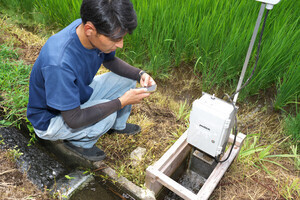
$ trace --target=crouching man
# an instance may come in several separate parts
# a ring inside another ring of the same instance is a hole
[[[56,34],[50,37],[42,49],[33,67],[30,78],[29,91],[29,101],[27,109],[27,117],[32,124],[38,137],[47,140],[63,140],[66,147],[86,159],[93,161],[97,161],[105,159],[105,153],[95,145],[100,136],[108,132],[114,132],[122,134],[137,134],[142,130],[138,125],[127,123],[131,109],[131,105],[139,102],[151,94],[142,89],[134,89],[138,80],[142,86],[150,86],[155,84],[154,80],[145,72],[130,65],[115,56],[116,48],[123,48],[123,39],[126,34],[131,34],[137,25],[136,13],[130,0],[83,0],[80,11],[81,17]],[[95,76],[102,64],[111,71],[102,75]]]

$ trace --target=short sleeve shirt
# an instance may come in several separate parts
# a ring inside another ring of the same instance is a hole
[[[81,19],[77,19],[72,23],[61,31],[50,37],[46,43],[42,48],[40,53],[34,65],[30,76],[29,93],[29,100],[27,108],[27,118],[32,123],[33,127],[39,130],[47,130],[51,119],[60,113],[60,111],[64,111],[76,108],[87,101],[90,97],[93,91],[93,89],[89,86],[104,60],[114,59],[115,52],[106,54],[97,49],[86,49],[81,43],[76,33],[76,28],[82,23]]]

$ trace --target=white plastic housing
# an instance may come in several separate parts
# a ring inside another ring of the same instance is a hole
[[[190,114],[190,126],[188,130],[187,142],[198,149],[214,157],[220,155],[225,149],[231,131],[234,124],[235,115],[235,111],[233,105],[225,101],[215,97],[206,93],[203,93],[203,96],[193,102],[192,110]]]
[[[255,0],[261,2],[266,3],[266,9],[270,10],[273,9],[273,6],[281,1],[279,0]]]
[[[274,5],[280,2],[280,0],[255,0],[261,2],[268,4],[270,4]]]

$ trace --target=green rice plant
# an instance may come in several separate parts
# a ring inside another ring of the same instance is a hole
[[[36,0],[35,2],[35,6],[38,12],[42,13],[43,16],[46,24],[54,24],[59,26],[60,27],[64,27],[71,23],[73,21],[78,18],[80,18],[80,7],[82,0],[70,0],[66,1],[54,0]]]
[[[278,9],[282,10],[282,12],[270,11],[270,14],[267,20],[267,24],[264,35],[262,41],[262,46],[258,63],[257,69],[248,87],[248,89],[243,91],[243,94],[255,94],[261,89],[265,89],[271,87],[277,80],[282,78],[287,71],[293,71],[298,73],[298,74],[294,76],[299,76],[299,71],[296,69],[300,67],[299,66],[298,50],[300,46],[298,39],[300,36],[299,22],[300,18],[299,15],[293,15],[292,13],[296,11],[294,5],[292,1],[286,1],[285,4],[278,4]],[[286,5],[290,12],[290,14],[284,12],[282,9],[285,9],[283,5]],[[297,88],[299,84],[297,84],[292,88]],[[284,82],[284,84],[288,84],[288,88],[291,84]],[[300,6],[299,2],[294,2]],[[256,50],[252,53],[256,55]],[[248,75],[251,73],[248,71]],[[292,82],[295,79],[291,79]],[[289,90],[289,88],[285,90]]]
[[[27,13],[27,17],[28,15],[29,17],[31,12],[32,14],[34,6],[34,1],[32,0],[0,0],[0,6],[4,7],[5,8],[11,9],[21,13]]]
[[[177,66],[182,62],[198,61],[195,65],[195,70],[202,72],[203,86],[205,91],[215,86],[221,86],[225,85],[234,86],[237,82],[245,57],[257,16],[260,5],[256,2],[246,1],[242,0],[238,1],[218,1],[214,0],[210,1],[172,1],[162,0],[158,2],[149,0],[140,1],[132,0],[137,11],[139,26],[133,35],[126,38],[127,44],[121,54],[123,55],[129,52],[143,52],[134,58],[134,62],[141,63],[147,70],[155,75],[162,73],[164,74],[172,67]],[[280,3],[270,12],[263,39],[262,49],[260,55],[259,66],[251,83],[248,87],[249,91],[243,91],[244,96],[257,93],[259,89],[264,89],[270,87],[278,77],[282,76],[291,61],[297,57],[297,50],[299,46],[295,39],[299,36],[299,16],[295,14],[297,9],[294,3],[299,4],[299,2],[284,1]],[[249,75],[255,59],[255,50],[251,58],[247,75]],[[134,56],[132,53],[127,54]]]
[[[253,27],[254,21],[251,16],[258,9],[248,2],[242,1],[244,2],[232,2],[224,4],[224,2],[221,4],[214,2],[211,12],[210,10],[211,15],[205,15],[198,28],[202,30],[199,34],[200,40],[198,44],[202,46],[200,51],[197,52],[197,57],[202,59],[201,60],[202,65],[195,65],[195,70],[202,72],[203,80],[203,86],[204,90],[208,90],[214,86],[227,84],[227,80],[232,81],[239,73],[240,66],[242,66],[242,62],[243,52],[246,52],[247,47],[244,41],[251,37],[251,33],[248,28],[246,30],[245,27]],[[242,10],[247,7],[250,7],[251,9]]]
[[[300,94],[300,66],[299,68],[300,60],[298,56],[297,62],[291,63],[293,64],[289,66],[288,71],[284,74],[283,79],[284,80],[279,79],[278,82],[278,90],[274,105],[274,108],[284,110],[283,108],[289,104],[300,104],[299,100]]]
[[[41,23],[45,22],[42,17],[37,11],[35,7],[35,0],[0,0],[0,11],[1,9],[0,15],[5,15],[9,16],[9,21],[13,21],[21,26],[21,27],[30,29],[31,31],[35,31],[40,33]],[[48,24],[47,27],[49,26]]]
[[[285,120],[284,128],[285,130],[286,135],[291,136],[292,140],[293,143],[297,145],[297,146],[299,150],[300,144],[300,113],[299,111],[296,115],[296,116],[289,114]]]

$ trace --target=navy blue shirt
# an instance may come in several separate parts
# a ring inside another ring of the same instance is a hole
[[[29,102],[27,108],[27,117],[35,129],[42,130],[47,130],[51,119],[57,115],[62,111],[70,110],[75,108],[86,102],[90,97],[93,91],[93,89],[89,86],[104,60],[109,60],[114,58],[115,52],[106,54],[97,49],[86,49],[81,43],[76,33],[76,29],[82,22],[80,18],[75,21],[58,33],[50,37],[42,49],[33,67],[30,78],[29,91]]]

